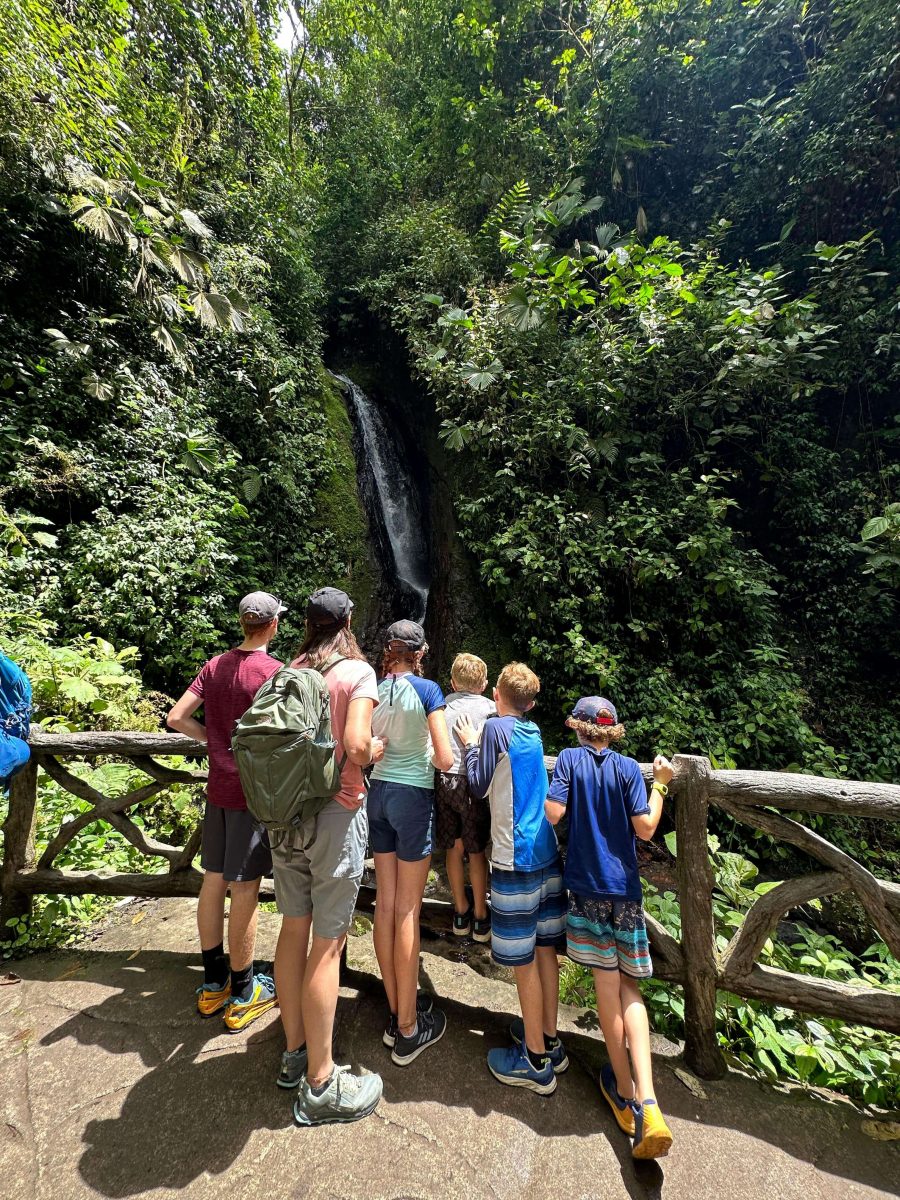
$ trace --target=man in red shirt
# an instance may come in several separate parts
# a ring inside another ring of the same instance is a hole
[[[204,983],[198,990],[198,1012],[208,1018],[223,1009],[226,1029],[236,1033],[276,1004],[274,980],[265,970],[254,974],[253,958],[257,923],[258,894],[261,876],[271,874],[272,860],[266,831],[255,822],[247,808],[231,746],[233,726],[252,704],[258,689],[284,665],[266,652],[285,607],[268,592],[253,592],[240,601],[239,616],[244,638],[240,646],[209,660],[167,716],[168,726],[207,745],[209,762],[207,801],[203,821],[201,860],[204,876],[198,903],[197,916],[204,971]],[[223,952],[224,904],[228,891],[231,895],[228,936],[229,957]],[[193,716],[203,705],[204,724]]]

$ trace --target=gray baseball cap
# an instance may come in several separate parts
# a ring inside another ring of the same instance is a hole
[[[249,624],[262,626],[267,624],[287,611],[287,607],[282,604],[276,597],[266,591],[256,591],[247,595],[239,602],[239,616]]]
[[[409,650],[418,651],[426,645],[425,633],[421,625],[411,620],[400,620],[389,626],[385,634],[385,645],[389,645],[391,642],[398,641],[404,644]]]
[[[307,602],[306,619],[310,625],[322,630],[343,627],[347,623],[354,606],[352,601],[346,593],[333,587],[323,587],[313,593]]]

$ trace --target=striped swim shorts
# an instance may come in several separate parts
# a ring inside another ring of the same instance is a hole
[[[567,955],[574,961],[592,968],[618,971],[633,978],[649,978],[652,974],[652,965],[643,909],[640,901],[625,899],[603,899],[583,897],[570,893],[566,926]]]
[[[535,946],[551,946],[559,953],[565,953],[565,897],[559,861],[547,867],[529,871],[491,869],[492,958],[500,965],[513,967],[527,965],[535,959]]]

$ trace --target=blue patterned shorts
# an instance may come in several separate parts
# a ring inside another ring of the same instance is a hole
[[[652,974],[652,966],[643,908],[640,901],[625,899],[603,899],[583,897],[570,893],[566,926],[567,955],[574,961],[592,968],[618,971],[633,978],[649,978]]]
[[[527,965],[535,959],[535,946],[548,946],[565,953],[565,891],[563,887],[560,864],[556,862],[551,866],[530,871],[507,870],[492,868],[491,881],[492,958],[500,965],[513,967]]]

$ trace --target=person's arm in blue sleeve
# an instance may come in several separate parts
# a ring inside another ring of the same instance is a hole
[[[626,811],[630,817],[648,814],[651,810],[646,786],[638,763],[633,759],[623,757],[621,765],[625,768],[624,775],[625,798]]]
[[[544,804],[544,808],[547,819],[552,825],[556,826],[565,814],[568,799],[571,776],[571,755],[564,750],[557,758],[547,797]]]
[[[480,742],[476,741],[477,735],[471,722],[464,716],[456,725],[457,733],[465,748],[465,762],[470,792],[475,798],[484,798],[488,794],[499,759],[508,748],[509,738],[498,719],[489,719],[483,726]]]

